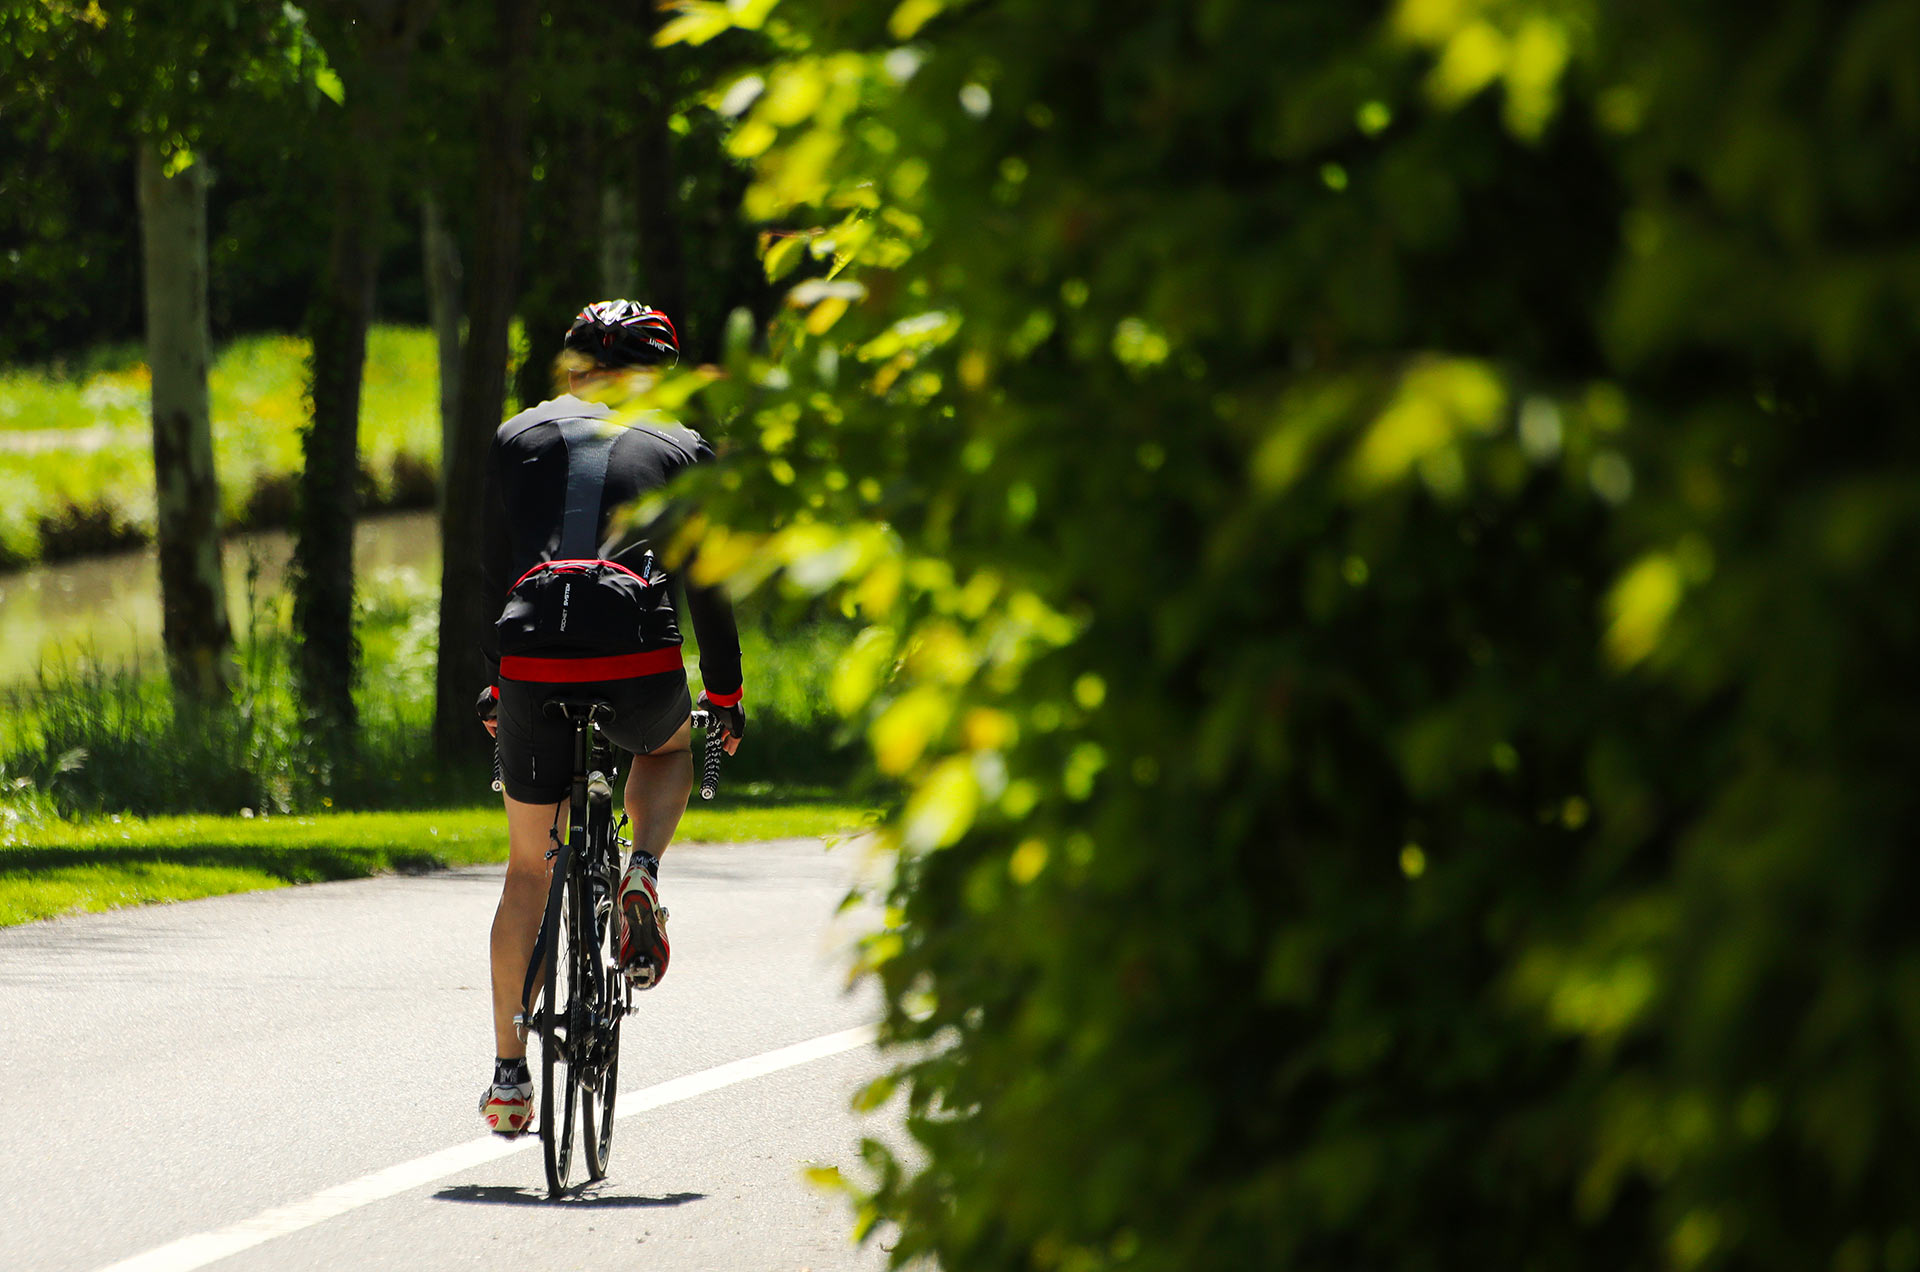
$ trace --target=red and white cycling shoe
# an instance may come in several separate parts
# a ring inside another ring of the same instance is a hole
[[[534,1087],[530,1082],[518,1084],[491,1084],[483,1094],[479,1111],[491,1131],[497,1134],[510,1137],[516,1136],[528,1130],[532,1119]]]
[[[624,874],[620,894],[620,908],[624,918],[620,962],[630,986],[636,990],[655,987],[665,975],[670,957],[670,946],[666,931],[667,909],[659,903],[657,880],[637,854]]]

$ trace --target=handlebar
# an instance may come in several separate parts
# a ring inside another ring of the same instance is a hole
[[[697,709],[692,712],[692,726],[704,731],[702,775],[700,786],[700,795],[703,800],[712,800],[717,792],[720,767],[725,751],[713,729],[714,721],[712,712]]]

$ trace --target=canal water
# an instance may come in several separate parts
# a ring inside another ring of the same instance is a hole
[[[122,666],[138,661],[157,664],[161,656],[161,624],[156,553],[151,547],[127,553],[75,559],[14,573],[0,573],[0,686],[31,679],[43,665],[72,667],[85,663]],[[437,589],[440,565],[437,521],[431,511],[364,517],[355,528],[355,573],[364,580],[394,574],[410,575],[408,590]],[[257,596],[267,599],[282,593],[293,544],[285,532],[265,532],[229,538],[224,548],[230,618],[238,633],[246,624],[249,563],[258,562]]]

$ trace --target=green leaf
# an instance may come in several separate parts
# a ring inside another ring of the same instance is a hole
[[[865,361],[875,361],[891,357],[903,351],[917,351],[937,346],[952,338],[961,325],[958,315],[944,311],[930,311],[901,318],[880,335],[861,347],[858,355]]]
[[[763,260],[766,277],[770,282],[777,281],[794,270],[802,262],[808,242],[808,235],[793,233],[774,238],[764,254]]]
[[[707,42],[736,25],[734,17],[725,5],[714,3],[693,3],[684,6],[679,15],[664,24],[654,37],[656,47],[665,47],[679,43],[698,46]]]
[[[893,12],[888,24],[889,33],[899,40],[909,40],[928,22],[942,11],[946,6],[945,0],[904,0]]]
[[[845,1194],[851,1191],[850,1185],[840,1170],[833,1166],[812,1165],[805,1168],[802,1175],[808,1184],[823,1191]]]
[[[748,30],[759,30],[780,0],[727,0],[727,7],[731,11],[733,23],[740,28]]]

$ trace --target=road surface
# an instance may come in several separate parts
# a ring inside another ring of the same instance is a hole
[[[898,1121],[852,1115],[849,1094],[884,1068],[866,1038],[879,1007],[870,989],[847,989],[847,951],[859,920],[834,918],[862,849],[802,840],[732,846],[679,845],[666,856],[661,887],[672,914],[673,968],[625,1025],[618,1124],[609,1179],[559,1203],[547,1202],[537,1139],[509,1144],[486,1135],[475,1108],[491,1066],[485,937],[499,886],[499,867],[296,888],[0,929],[0,1051],[8,1072],[0,1131],[0,1267],[8,1270],[390,1268],[737,1270],[880,1269],[887,1262],[878,1242],[855,1248],[847,1204],[803,1179],[809,1165],[854,1166],[861,1136],[897,1137]]]

